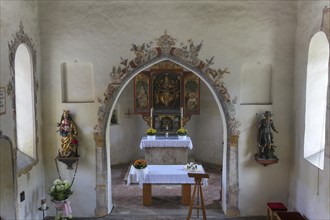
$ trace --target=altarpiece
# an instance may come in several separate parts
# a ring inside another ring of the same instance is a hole
[[[141,114],[146,122],[150,122],[150,115],[151,107],[153,110],[152,118],[153,126],[157,130],[159,134],[164,134],[166,131],[173,135],[180,127],[181,116],[185,124],[192,117],[190,116],[199,114],[200,106],[200,81],[199,77],[189,71],[186,71],[179,65],[169,61],[164,61],[154,65],[148,70],[142,72],[137,75],[134,80],[134,114]]]

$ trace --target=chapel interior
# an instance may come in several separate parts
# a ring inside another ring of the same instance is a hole
[[[319,220],[330,219],[330,104],[329,74],[330,4],[328,0],[219,0],[201,1],[151,0],[125,1],[103,0],[69,0],[65,1],[47,0],[0,0],[0,7],[0,180],[0,219],[52,219],[60,213],[78,219],[186,219],[195,182],[187,184],[169,184],[162,181],[147,185],[145,173],[170,165],[180,167],[186,174],[193,166],[208,177],[202,185],[207,218],[212,219],[266,219],[269,203],[283,203],[288,212],[301,215],[304,219]],[[50,190],[56,179],[67,180],[73,192],[68,201],[71,210],[56,209]],[[269,145],[260,144],[262,122],[267,124]],[[139,159],[146,160],[148,169],[140,170],[134,165]],[[188,133],[181,137],[180,129]],[[199,209],[199,218],[205,214]],[[156,134],[147,133],[154,128]],[[169,173],[170,179],[178,176]],[[197,216],[194,209],[193,219]]]

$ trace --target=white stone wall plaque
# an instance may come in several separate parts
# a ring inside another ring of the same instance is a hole
[[[0,87],[0,115],[5,114],[6,112],[6,100],[5,87]]]
[[[63,63],[62,66],[62,102],[66,103],[67,102],[73,103],[90,102],[95,102],[94,87],[94,78],[93,67],[91,63],[84,63],[74,62],[72,63]]]
[[[271,65],[253,64],[246,64],[242,66],[241,81],[241,105],[253,105],[264,104],[268,105],[272,103],[271,94]]]

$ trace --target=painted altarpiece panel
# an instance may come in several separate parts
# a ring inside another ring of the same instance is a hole
[[[135,77],[134,82],[134,113],[137,114],[149,114],[150,110],[150,104],[149,106],[150,100],[150,79],[148,73],[142,72]]]
[[[194,115],[199,114],[200,110],[200,81],[199,77],[194,74],[190,72],[185,74],[184,79],[184,103],[184,115]]]
[[[152,105],[154,109],[155,113],[172,114],[179,113],[181,104],[181,74],[166,72],[168,73],[162,73],[152,74]]]

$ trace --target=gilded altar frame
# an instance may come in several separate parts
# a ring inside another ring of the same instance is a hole
[[[181,117],[183,117],[183,124],[189,121],[192,115],[198,115],[200,112],[200,80],[198,76],[190,71],[186,71],[179,65],[167,61],[163,61],[140,73],[134,78],[134,114],[141,114],[144,120],[149,124],[152,122],[152,126],[157,129],[159,135],[166,132],[166,125],[168,126],[167,130],[170,134],[176,132],[180,127]],[[150,115],[151,108],[153,109],[152,114],[152,121]],[[183,114],[181,116],[181,109],[183,110]]]

